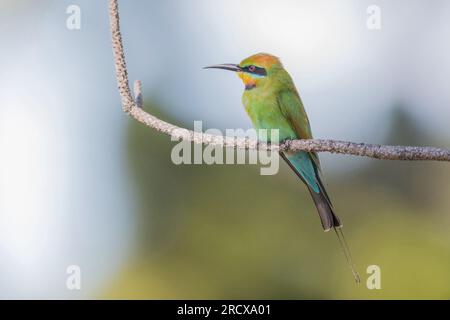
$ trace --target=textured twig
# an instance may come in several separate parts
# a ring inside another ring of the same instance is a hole
[[[143,102],[140,82],[136,80],[134,86],[135,96],[134,100],[130,90],[119,23],[118,0],[109,0],[110,25],[115,62],[116,74],[123,110],[136,120],[156,130],[176,138],[198,143],[216,145],[226,147],[252,149],[267,149],[285,151],[311,151],[336,153],[390,160],[425,160],[450,161],[450,150],[446,149],[431,147],[401,146],[389,146],[331,140],[312,139],[306,140],[292,140],[286,141],[279,145],[270,145],[248,138],[226,137],[202,133],[178,127],[155,117],[142,109]]]

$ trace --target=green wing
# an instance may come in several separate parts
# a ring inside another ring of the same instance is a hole
[[[279,92],[277,99],[278,105],[283,115],[288,121],[293,130],[296,132],[298,139],[311,139],[313,138],[308,117],[305,110],[302,102],[295,88],[289,88],[288,90],[284,90]],[[320,162],[318,156],[315,152],[310,152],[309,154],[320,172]]]
[[[282,113],[289,122],[297,134],[299,139],[311,139],[312,135],[309,121],[306,113],[300,98],[297,92],[293,89],[281,91],[278,95],[278,104]]]

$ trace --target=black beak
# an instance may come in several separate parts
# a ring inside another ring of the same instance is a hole
[[[204,69],[214,68],[217,69],[221,69],[237,72],[243,71],[242,70],[238,65],[234,64],[218,64],[220,65],[215,65],[204,67]]]

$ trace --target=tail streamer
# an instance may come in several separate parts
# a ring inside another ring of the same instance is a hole
[[[361,281],[360,277],[354,265],[349,248],[345,239],[344,235],[342,231],[342,227],[334,227],[334,229],[342,249],[346,258],[348,264],[351,270],[356,283],[360,283]]]

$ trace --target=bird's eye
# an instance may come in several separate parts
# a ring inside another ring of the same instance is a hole
[[[250,72],[254,72],[256,69],[257,68],[253,65],[250,65],[248,68],[248,69]]]

